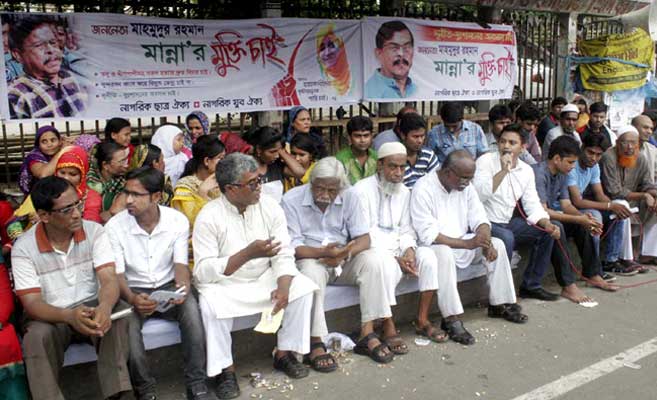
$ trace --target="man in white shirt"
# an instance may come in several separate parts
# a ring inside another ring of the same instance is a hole
[[[655,175],[657,171],[657,148],[653,144],[649,142],[654,129],[652,120],[647,115],[640,115],[632,118],[632,125],[636,128],[639,133],[640,147],[640,153],[647,159],[651,179],[655,184]]]
[[[517,123],[505,127],[498,143],[498,152],[485,154],[477,160],[475,177],[473,183],[492,226],[492,236],[499,238],[504,242],[509,261],[517,244],[528,244],[533,246],[519,291],[520,297],[527,297],[550,301],[557,301],[559,296],[542,289],[541,281],[550,263],[553,244],[560,236],[560,229],[551,223],[548,215],[541,203],[536,190],[534,175],[532,168],[518,158],[523,149],[525,138],[520,132],[521,128]],[[520,217],[513,217],[518,203],[522,204],[523,211]],[[555,268],[570,268],[569,265],[558,264]]]
[[[217,391],[219,399],[236,398],[240,393],[234,368],[231,347],[231,332],[234,317],[265,313],[266,320],[284,310],[274,358],[274,368],[282,371],[292,378],[302,378],[308,375],[308,369],[299,362],[291,352],[305,354],[310,351],[310,316],[312,304],[312,294],[318,287],[296,269],[284,212],[276,200],[266,195],[261,195],[262,181],[258,173],[258,165],[253,157],[239,153],[231,153],[217,164],[215,173],[222,196],[206,204],[196,219],[193,233],[194,265],[193,276],[200,293],[199,302],[207,339],[207,376],[219,375]]]
[[[516,298],[510,264],[503,242],[499,239],[491,237],[491,225],[474,188],[469,184],[475,173],[475,161],[466,150],[456,150],[447,156],[439,171],[427,175],[419,180],[413,191],[411,198],[411,216],[420,244],[431,250],[435,255],[433,262],[437,265],[432,269],[437,270],[437,282],[440,289],[438,304],[443,318],[441,326],[453,341],[466,345],[474,344],[475,339],[464,327],[460,317],[464,312],[457,288],[457,268],[466,268],[473,263],[482,262],[486,265],[488,274],[489,294],[489,316],[502,318],[515,323],[523,323],[527,321],[527,316],[521,313],[520,306],[516,304]]]
[[[133,306],[135,311],[129,333],[130,353],[129,366],[132,379],[138,399],[156,399],[155,380],[149,370],[141,330],[144,322],[153,316],[176,321],[180,324],[188,399],[200,400],[217,399],[205,385],[205,340],[199,307],[193,293],[190,280],[191,276],[188,265],[188,244],[189,230],[186,216],[172,208],[159,206],[164,184],[164,174],[155,168],[147,166],[129,172],[126,176],[126,183],[123,192],[126,197],[126,209],[109,220],[106,226],[115,256],[122,298]],[[179,289],[186,295],[183,299],[173,300],[169,309],[157,311],[158,303],[148,296],[155,291],[175,291]]]
[[[343,285],[358,285],[360,295],[361,321],[360,339],[354,351],[360,354],[367,355],[377,362],[386,363],[392,361],[393,353],[403,354],[409,350],[397,333],[392,316],[391,306],[396,305],[395,288],[403,275],[392,253],[386,255],[371,247],[370,227],[361,201],[353,190],[348,190],[348,180],[343,166],[335,157],[328,157],[319,161],[311,172],[310,183],[293,189],[286,193],[282,203],[287,217],[289,230],[299,270],[317,284],[320,289],[315,295],[311,331],[312,341],[317,344],[328,333],[324,312],[324,290],[328,283]],[[315,357],[323,353],[320,345],[315,345],[314,354],[310,355],[315,369],[327,371],[329,364],[336,366],[335,362],[323,361],[318,366]],[[374,320],[383,319],[383,335],[380,339],[374,332]]]
[[[577,105],[571,103],[564,106],[561,111],[559,125],[549,130],[544,140],[542,149],[543,159],[546,161],[551,142],[558,137],[563,135],[567,135],[573,138],[581,145],[581,136],[575,131],[579,115],[579,109]]]
[[[419,287],[421,294],[416,325],[417,333],[437,342],[442,342],[446,340],[445,334],[431,324],[429,317],[431,302],[438,288],[437,275],[437,265],[434,254],[427,248],[418,249],[410,215],[410,189],[405,186],[403,181],[407,155],[407,147],[400,143],[385,143],[378,151],[377,174],[357,183],[353,190],[363,205],[370,230],[372,248],[381,254],[394,257],[403,273],[419,278]]]

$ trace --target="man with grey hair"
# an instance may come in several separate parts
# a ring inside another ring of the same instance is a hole
[[[275,200],[261,193],[262,184],[256,161],[250,156],[233,152],[216,165],[216,179],[223,196],[208,203],[199,213],[194,227],[193,242],[195,265],[193,271],[194,280],[200,292],[200,307],[207,338],[207,373],[210,377],[218,375],[217,396],[222,399],[234,398],[240,394],[234,369],[231,348],[231,333],[233,318],[261,313],[269,320],[284,309],[273,366],[295,379],[308,376],[308,369],[298,362],[293,352],[304,354],[310,352],[310,315],[312,303],[312,293],[318,287],[296,269],[285,217],[282,209]]]
[[[344,166],[334,157],[328,157],[318,161],[310,175],[310,183],[290,190],[284,195],[282,204],[287,217],[289,230],[299,270],[321,288],[315,294],[312,317],[311,339],[312,351],[308,359],[314,369],[324,372],[336,370],[337,363],[326,351],[321,338],[328,334],[324,312],[324,300],[325,288],[328,283],[343,285],[358,285],[360,290],[361,326],[360,339],[354,351],[359,354],[367,355],[377,362],[386,363],[391,361],[394,353],[402,354],[409,350],[397,334],[392,317],[391,306],[396,304],[395,288],[402,274],[393,256],[385,257],[370,247],[370,227],[362,204],[357,195],[349,186]],[[384,334],[380,339],[374,332],[374,321],[378,319],[384,319]]]

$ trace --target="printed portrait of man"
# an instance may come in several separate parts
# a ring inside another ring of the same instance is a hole
[[[10,28],[8,38],[8,44],[12,57],[22,66],[23,74],[12,80],[8,88],[8,96],[11,119],[66,117],[78,115],[84,110],[86,96],[74,75],[63,64],[64,52],[57,34],[54,20],[45,16],[36,15],[19,18]]]
[[[417,91],[417,87],[409,75],[413,60],[414,44],[414,39],[410,30],[403,22],[396,20],[383,23],[377,32],[375,40],[376,45],[375,56],[379,62],[380,67],[376,69],[365,85],[365,98],[405,98],[412,97]]]

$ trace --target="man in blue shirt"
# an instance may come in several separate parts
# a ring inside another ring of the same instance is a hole
[[[631,229],[629,204],[624,200],[611,200],[604,192],[601,181],[600,167],[598,163],[604,152],[611,146],[604,135],[591,134],[583,137],[583,148],[578,162],[568,176],[567,183],[571,202],[578,209],[591,214],[599,221],[604,221],[607,227],[605,252],[602,264],[605,271],[626,276],[638,273],[638,264],[633,261],[633,251],[631,241]],[[617,220],[613,223],[610,219],[610,215],[616,215]],[[630,238],[626,243],[624,238]],[[602,278],[607,278],[604,273]]]
[[[602,279],[602,268],[599,256],[599,242],[592,237],[602,235],[602,223],[597,220],[589,213],[582,213],[571,204],[567,184],[567,175],[576,165],[580,152],[579,143],[567,136],[559,136],[550,145],[546,161],[533,165],[535,176],[537,193],[553,224],[559,227],[561,231],[559,240],[552,250],[552,261],[559,260],[556,264],[572,266],[572,259],[568,249],[568,237],[573,237],[582,261],[582,276],[592,286],[608,291],[615,291],[619,288],[611,285]],[[594,301],[586,295],[577,287],[575,272],[569,268],[555,268],[555,275],[562,289],[561,295],[566,298],[576,303],[584,303]]]
[[[488,147],[487,140],[482,129],[478,124],[463,119],[464,114],[462,102],[447,102],[442,107],[440,112],[442,123],[431,130],[428,136],[428,147],[432,149],[438,158],[439,163],[443,163],[448,154],[457,149],[463,149],[468,151],[475,159],[488,151]]]
[[[395,98],[411,98],[417,93],[417,87],[408,75],[412,66],[414,40],[410,29],[402,22],[397,20],[383,23],[377,33],[375,40],[376,44],[375,55],[381,66],[374,72],[365,85],[365,97],[378,99]]]

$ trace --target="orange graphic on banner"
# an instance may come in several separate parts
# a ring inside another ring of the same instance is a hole
[[[506,31],[479,29],[456,28],[428,26],[422,26],[421,31],[422,40],[427,41],[450,42],[479,43],[506,45],[515,45],[515,36],[512,30]]]

